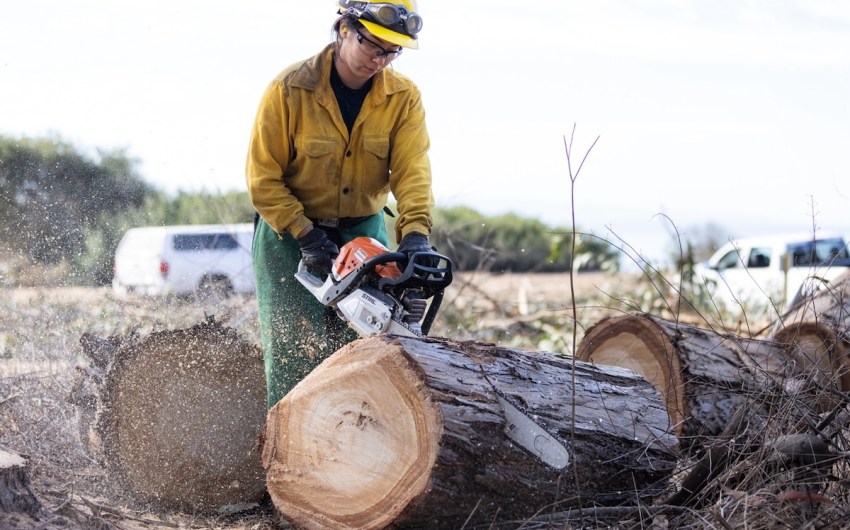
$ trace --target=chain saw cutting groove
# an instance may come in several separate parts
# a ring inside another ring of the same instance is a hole
[[[420,252],[410,255],[391,252],[378,241],[368,237],[358,237],[341,247],[340,253],[334,261],[331,272],[324,281],[314,275],[300,261],[295,277],[323,305],[335,308],[338,315],[363,338],[379,334],[392,334],[419,337],[427,335],[442,301],[445,289],[452,281],[452,263],[448,258],[435,252]]]

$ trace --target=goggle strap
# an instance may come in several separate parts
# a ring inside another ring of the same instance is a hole
[[[365,8],[359,8],[354,5],[350,5],[346,10],[346,15],[351,15],[359,19],[365,15],[369,15],[369,20],[388,29],[394,30],[384,24],[393,24],[389,21],[385,20],[380,20],[375,14],[379,8],[375,8],[375,4],[370,4],[363,2],[347,2],[347,4],[362,4]],[[413,20],[422,20],[417,13],[404,10],[406,14],[402,15],[402,9],[393,4],[383,4],[383,5],[392,7],[398,15],[398,19],[395,24],[400,23],[408,36],[415,38],[418,32],[417,24],[413,23],[413,28],[410,27]],[[411,29],[417,30],[414,33]]]

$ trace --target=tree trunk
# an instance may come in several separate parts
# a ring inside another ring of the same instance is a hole
[[[27,471],[26,460],[20,456],[0,449],[0,513],[21,513],[30,516],[36,516],[42,510],[42,506],[31,486]]]
[[[729,423],[736,410],[743,406],[766,415],[764,395],[773,390],[784,392],[788,378],[795,374],[793,364],[780,344],[722,334],[644,314],[605,318],[588,329],[578,348],[577,355],[579,359],[605,365],[621,366],[642,375],[659,389],[664,397],[670,419],[684,445],[699,442],[704,438],[718,436]]]
[[[821,395],[820,406],[821,410],[831,409],[840,403],[834,392],[850,392],[850,269],[810,297],[804,300],[776,322],[766,339],[781,343],[785,346],[790,357],[811,374],[813,382],[826,390]]]
[[[240,339],[232,329],[223,327],[211,320],[188,329],[158,332],[143,338],[133,335],[122,338],[99,339],[86,334],[81,341],[84,351],[93,361],[92,365],[78,371],[69,399],[77,406],[81,434],[91,453],[101,460],[110,475],[136,498],[169,509],[212,511],[224,505],[260,501],[265,492],[264,475],[260,455],[260,440],[267,410],[262,354],[257,347]]]
[[[428,528],[454,528],[503,520],[520,520],[538,512],[588,505],[648,502],[662,491],[675,465],[678,447],[657,391],[649,383],[629,371],[556,358],[550,354],[517,351],[488,344],[386,336],[359,340],[347,345],[325,361],[270,410],[267,419],[263,457],[268,489],[276,508],[296,525],[308,528],[381,528],[387,525]],[[517,406],[547,432],[546,436],[513,417],[506,402]],[[518,441],[531,432],[532,442]],[[555,462],[550,456],[556,452],[563,458]]]

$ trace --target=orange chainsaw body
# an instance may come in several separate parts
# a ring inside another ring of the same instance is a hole
[[[333,264],[333,270],[334,278],[338,281],[357,269],[366,261],[374,257],[390,252],[381,242],[369,237],[357,237],[341,247],[340,252]],[[401,276],[401,271],[394,262],[375,266],[375,272],[382,277],[389,278],[397,278]]]

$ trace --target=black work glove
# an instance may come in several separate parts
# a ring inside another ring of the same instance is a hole
[[[311,273],[320,275],[324,277],[330,274],[332,266],[333,260],[339,253],[339,248],[330,240],[325,232],[321,229],[315,227],[305,234],[297,239],[301,253],[301,258],[307,268]]]
[[[436,251],[430,244],[427,236],[417,232],[411,232],[403,237],[397,249],[397,252],[406,254],[407,258],[416,253],[423,252],[430,253]],[[416,262],[419,264],[430,267],[436,267],[440,261],[435,258],[427,258]]]
[[[409,256],[418,252],[432,252],[432,248],[430,244],[427,236],[417,232],[411,232],[404,236],[400,242],[396,252],[407,254]]]

